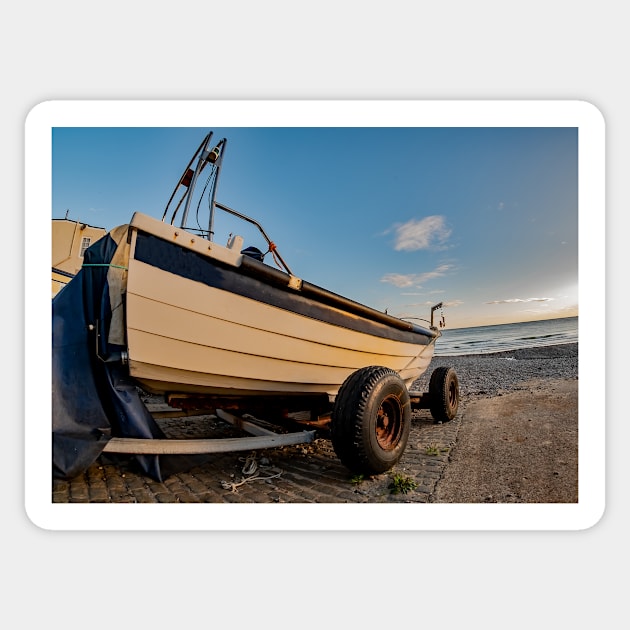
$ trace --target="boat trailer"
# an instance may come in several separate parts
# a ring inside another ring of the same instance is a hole
[[[315,412],[293,412],[276,424],[255,417],[248,413],[237,415],[222,409],[211,407],[187,408],[185,409],[157,410],[150,413],[155,420],[171,418],[189,418],[212,415],[240,430],[250,434],[246,437],[220,438],[202,438],[182,439],[172,438],[156,439],[111,437],[102,452],[133,455],[192,455],[256,450],[311,443],[317,438],[319,430],[327,430],[331,417],[330,412],[318,416]],[[411,410],[431,409],[431,392],[409,391]],[[283,433],[277,431],[288,420],[293,424],[313,428]],[[453,395],[459,395],[454,390]]]

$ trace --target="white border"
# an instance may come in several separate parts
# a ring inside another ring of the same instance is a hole
[[[323,530],[327,531],[438,530],[582,530],[596,525],[605,510],[605,407],[600,394],[605,391],[605,313],[605,123],[599,110],[585,101],[399,101],[383,100],[143,101],[48,101],[35,106],[26,117],[25,130],[25,251],[25,507],[30,520],[40,528],[55,530],[205,530],[232,531]],[[50,397],[41,398],[51,380],[50,342],[51,338],[49,264],[51,253],[50,232],[41,228],[51,222],[51,129],[60,126],[192,127],[269,126],[291,127],[346,126],[579,127],[579,330],[592,332],[587,342],[579,346],[579,503],[573,505],[553,504],[355,504],[331,505],[297,504],[252,505],[234,504],[52,504],[51,477]]]

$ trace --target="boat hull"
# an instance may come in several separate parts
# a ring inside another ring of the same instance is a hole
[[[129,372],[149,393],[181,393],[218,396],[262,396],[322,394],[334,397],[345,379],[356,370],[371,365],[379,365],[396,370],[408,387],[427,369],[432,358],[436,332],[409,324],[391,326],[388,318],[366,309],[355,314],[340,297],[321,290],[310,298],[304,284],[261,263],[253,263],[237,252],[216,245],[181,239],[181,231],[145,217],[135,217],[131,224],[132,233],[126,292],[126,326]]]

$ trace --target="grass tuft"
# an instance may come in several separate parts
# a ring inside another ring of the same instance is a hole
[[[411,478],[398,474],[394,474],[390,483],[389,488],[392,494],[400,494],[398,493],[406,494],[410,491],[416,489],[418,484]]]

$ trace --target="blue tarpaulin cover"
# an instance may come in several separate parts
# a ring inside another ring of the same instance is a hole
[[[110,437],[139,438],[166,438],[144,404],[139,391],[120,360],[124,346],[108,342],[112,313],[110,294],[111,274],[108,280],[111,261],[120,245],[121,237],[126,239],[126,230],[120,228],[109,233],[91,246],[84,254],[84,265],[77,275],[52,299],[52,447],[53,478],[70,479],[84,472],[100,456]],[[132,455],[144,473],[157,481],[202,461],[199,456]]]

